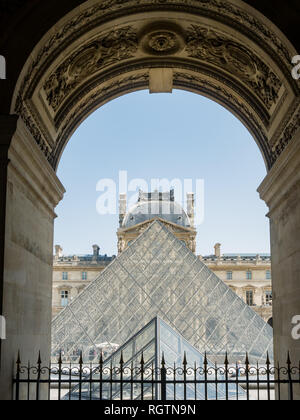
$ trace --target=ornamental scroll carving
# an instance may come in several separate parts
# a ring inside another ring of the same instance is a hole
[[[136,52],[138,47],[138,42],[136,33],[128,26],[108,33],[89,44],[84,46],[73,54],[61,65],[51,75],[44,85],[44,89],[46,93],[48,103],[55,112],[68,95],[68,93],[79,85],[84,80],[98,71],[102,68],[125,59],[132,58]]]
[[[75,104],[71,107],[72,111],[65,120],[63,125],[59,127],[59,135],[57,139],[57,146],[54,152],[53,163],[54,167],[56,165],[59,155],[59,147],[66,139],[72,131],[76,123],[89,111],[94,110],[96,102],[98,104],[127,90],[135,89],[138,86],[149,86],[149,72],[134,75],[132,75],[112,81],[105,86],[98,89],[79,102],[75,108]]]
[[[299,104],[296,110],[296,111],[288,122],[285,128],[282,136],[279,140],[274,146],[272,152],[272,163],[274,163],[277,159],[280,156],[294,136],[299,128],[300,128],[300,106]]]
[[[186,50],[189,57],[193,57],[218,66],[231,73],[237,76],[252,89],[254,90],[256,94],[263,102],[269,110],[273,104],[277,102],[282,84],[278,77],[272,72],[266,64],[244,46],[217,33],[210,29],[201,27],[193,24],[188,31],[186,39]]]

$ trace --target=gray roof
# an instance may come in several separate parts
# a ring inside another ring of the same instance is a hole
[[[155,191],[150,193],[146,193],[142,191],[139,191],[139,196],[137,204],[133,206],[125,216],[122,227],[126,228],[135,226],[136,225],[155,218],[159,218],[184,227],[189,227],[191,226],[189,218],[184,210],[175,200],[174,189],[169,192],[161,192]]]
[[[163,200],[157,201],[152,200],[150,201],[142,201],[137,203],[127,214],[124,219],[123,226],[125,228],[132,227],[140,223],[156,218],[160,218],[172,223],[185,227],[190,227],[190,221],[186,213],[182,207],[178,203],[171,201],[167,201]]]

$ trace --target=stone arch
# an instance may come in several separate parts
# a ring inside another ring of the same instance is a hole
[[[170,91],[174,88],[187,90],[204,95],[218,102],[235,114],[251,132],[259,147],[269,170],[288,143],[291,128],[286,132],[286,124],[298,105],[299,86],[291,76],[291,58],[296,52],[285,37],[263,16],[240,0],[221,4],[220,1],[208,2],[190,1],[188,5],[180,0],[151,2],[142,0],[137,5],[130,1],[111,0],[98,3],[90,1],[70,13],[51,30],[36,47],[25,65],[16,87],[10,112],[19,114],[29,129],[53,168],[56,169],[65,145],[76,128],[90,113],[108,101],[127,93],[141,89],[149,89],[153,92]],[[288,108],[290,113],[282,112]]]
[[[40,349],[45,360],[49,355],[51,308],[50,302],[51,290],[52,243],[54,210],[63,195],[63,188],[55,174],[60,157],[68,140],[78,125],[99,106],[121,95],[140,89],[148,89],[152,92],[169,92],[174,88],[187,90],[204,95],[218,102],[235,114],[249,129],[260,149],[269,173],[258,190],[270,209],[272,253],[272,271],[274,295],[275,355],[277,362],[284,366],[288,348],[297,365],[300,354],[300,343],[292,340],[290,332],[292,316],[300,313],[299,274],[300,241],[297,235],[300,228],[300,84],[291,77],[291,59],[298,52],[282,32],[267,18],[249,5],[250,1],[234,0],[107,0],[71,1],[77,7],[72,10],[53,0],[51,7],[57,15],[51,14],[52,28],[40,29],[34,45],[21,52],[11,84],[5,91],[1,111],[12,115],[0,115],[0,173],[0,234],[3,251],[0,255],[0,311],[6,314],[10,324],[10,337],[2,343],[0,393],[3,399],[11,397],[11,370],[17,351],[21,349],[23,360],[35,362],[35,355]],[[48,2],[36,0],[40,11],[49,8]],[[6,60],[16,57],[14,43],[10,43],[11,49]],[[25,21],[32,6],[28,1],[22,16]],[[13,13],[21,2],[10,1]],[[300,398],[300,388],[294,391]],[[9,30],[4,39],[8,42]]]

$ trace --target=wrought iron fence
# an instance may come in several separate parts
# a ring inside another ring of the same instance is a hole
[[[190,367],[185,356],[181,366],[175,364],[171,367],[167,364],[164,355],[157,368],[157,360],[145,363],[143,354],[139,363],[124,364],[123,353],[117,367],[111,364],[107,366],[101,357],[98,365],[90,364],[84,364],[81,355],[77,364],[64,364],[61,355],[56,365],[43,366],[40,355],[36,366],[23,366],[19,355],[17,362],[16,374],[14,380],[14,395],[16,400],[96,400],[109,401],[116,400],[120,401],[139,400],[143,401],[194,400],[294,400],[296,391],[299,396],[300,386],[300,361],[298,367],[293,367],[289,355],[285,367],[272,366],[268,356],[265,365],[250,366],[248,354],[244,364],[229,365],[227,354],[223,365],[210,365],[205,354],[203,366],[196,366]]]

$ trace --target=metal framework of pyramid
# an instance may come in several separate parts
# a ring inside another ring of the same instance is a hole
[[[161,395],[160,385],[150,381],[159,379],[162,365],[162,355],[164,355],[165,366],[167,370],[167,381],[183,381],[183,363],[186,356],[188,379],[203,381],[204,377],[203,369],[205,357],[198,351],[179,334],[160,318],[156,317],[106,360],[102,367],[102,377],[104,381],[100,384],[100,376],[98,366],[82,385],[76,385],[69,394],[65,396],[65,400],[78,400],[80,391],[80,398],[90,400],[121,400],[120,370],[119,372],[121,357],[123,364],[123,379],[129,381],[122,383],[122,400],[142,400],[142,391],[144,400],[155,400],[160,399]],[[187,400],[214,400],[237,399],[237,393],[239,399],[245,399],[245,391],[234,383],[226,385],[221,382],[217,385],[209,382],[206,389],[204,383],[193,384],[187,383],[185,392]],[[167,400],[183,400],[185,396],[183,387],[181,383],[176,384],[170,383],[167,387]],[[143,390],[138,382],[141,378],[141,363],[142,357],[144,362],[144,379]],[[193,361],[192,366],[196,366],[196,374],[193,368],[190,373],[189,361]],[[224,375],[218,373],[218,381],[224,380]],[[207,370],[215,367],[208,361]],[[105,380],[115,381],[113,385]],[[91,376],[94,382],[90,381]]]
[[[117,343],[120,347],[153,319],[158,316],[185,338],[188,342],[202,353],[206,352],[211,360],[223,363],[226,351],[231,362],[244,359],[247,351],[251,362],[265,363],[267,351],[273,359],[273,329],[204,264],[161,222],[155,221],[121,254],[75,299],[52,322],[52,355],[54,359],[61,350],[65,360],[77,361],[79,352],[83,352],[84,361],[99,361],[99,343]]]

